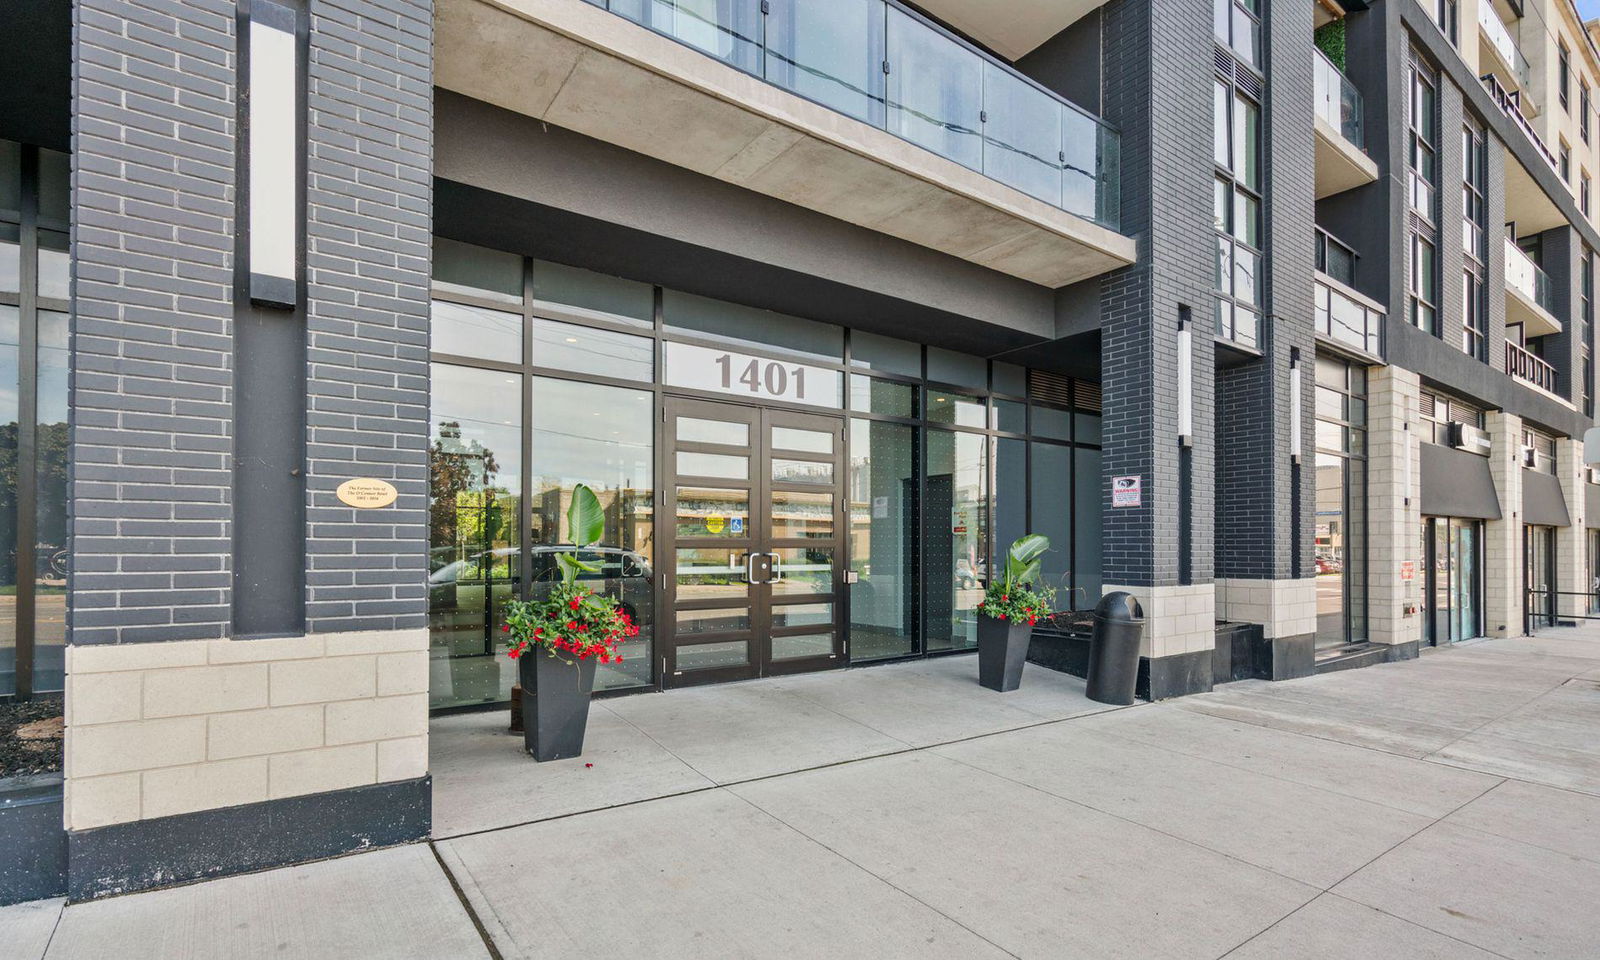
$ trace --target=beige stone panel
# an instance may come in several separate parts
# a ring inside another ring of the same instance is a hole
[[[428,768],[428,740],[426,736],[378,742],[377,747],[377,781],[384,782],[413,779],[426,775]]]
[[[328,657],[386,653],[419,650],[425,651],[428,647],[428,633],[426,629],[408,629],[385,631],[366,631],[323,634],[325,645]]]
[[[213,760],[278,753],[315,748],[323,745],[323,706],[314,704],[213,715],[207,719],[209,736],[206,757]]]
[[[377,659],[377,692],[379,696],[390,696],[415,693],[427,693],[429,682],[429,658],[425,651],[381,655]]]
[[[253,757],[147,771],[143,775],[143,817],[151,818],[259,802],[268,799],[268,763],[265,757]]]
[[[65,698],[66,722],[73,726],[139,720],[142,715],[143,676],[140,672],[73,675],[68,676],[68,690]]]
[[[335,744],[380,740],[425,735],[428,723],[427,694],[401,696],[333,703],[327,705],[327,744]]]
[[[71,728],[67,741],[67,760],[69,777],[80,778],[199,762],[206,758],[206,720],[202,717],[178,718],[102,724]]]
[[[146,671],[144,678],[144,716],[148,718],[210,714],[228,711],[254,709],[267,706],[268,665],[260,663]]]
[[[66,649],[66,666],[68,674],[141,670],[204,665],[207,661],[207,641],[173,641],[167,642],[112,644],[70,644]]]
[[[305,636],[246,640],[215,640],[208,643],[209,663],[222,664],[316,658],[323,656],[325,649],[323,636],[314,634]]]
[[[271,705],[276,706],[368,698],[376,693],[377,656],[364,656],[332,657],[315,660],[291,661],[271,664]]]
[[[375,743],[360,743],[351,745],[277,755],[270,758],[269,779],[269,795],[273,799],[335,790],[375,783]]]
[[[140,773],[131,772],[105,776],[69,778],[65,786],[65,827],[74,830],[82,830],[140,819]]]

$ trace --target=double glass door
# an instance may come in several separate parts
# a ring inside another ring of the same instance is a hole
[[[668,479],[662,497],[667,518],[663,543],[664,634],[663,685],[670,687],[823,669],[844,664],[844,640],[840,627],[844,520],[844,426],[841,418],[709,401],[667,398],[664,409],[664,446]]]
[[[1475,520],[1439,517],[1425,518],[1423,552],[1426,570],[1425,586],[1423,592],[1424,642],[1436,646],[1482,636],[1485,632],[1482,602],[1482,522]]]

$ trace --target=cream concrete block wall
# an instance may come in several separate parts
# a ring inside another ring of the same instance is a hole
[[[1586,481],[1581,440],[1557,439],[1556,471],[1568,512],[1571,525],[1556,530],[1556,585],[1559,614],[1567,616],[1581,615],[1587,612],[1587,597],[1580,595],[1589,590],[1587,566]]]
[[[1145,618],[1140,651],[1142,656],[1155,658],[1214,649],[1216,616],[1214,584],[1205,584],[1152,587],[1138,587],[1105,585],[1101,595],[1122,591],[1132,594],[1141,605]]]
[[[1485,606],[1487,635],[1495,637],[1520,636],[1524,633],[1523,610],[1523,522],[1521,514],[1522,498],[1522,422],[1519,416],[1492,410],[1486,417],[1491,440],[1491,475],[1497,491],[1502,520],[1485,522]]]
[[[1309,578],[1268,580],[1269,579],[1217,579],[1215,586],[1217,616],[1222,620],[1261,624],[1267,639],[1295,637],[1316,633],[1317,627],[1317,581]]]
[[[64,825],[74,830],[422,776],[427,771],[427,632],[421,629],[320,635],[262,640],[214,640],[67,647]]]
[[[1420,421],[1420,378],[1416,373],[1393,366],[1369,368],[1367,410],[1369,567],[1368,572],[1368,640],[1393,645],[1421,640],[1422,618],[1414,611],[1419,610],[1425,575],[1421,543],[1420,472],[1422,438],[1416,429]],[[1402,574],[1409,562],[1413,578],[1404,580]]]

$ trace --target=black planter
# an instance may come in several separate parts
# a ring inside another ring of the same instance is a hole
[[[985,616],[980,614],[978,618],[978,641],[979,681],[982,686],[997,691],[1006,692],[1018,689],[1033,627]]]
[[[582,753],[589,706],[596,670],[595,657],[569,663],[538,648],[532,648],[519,659],[520,684],[522,688],[523,735],[527,752],[540,762],[576,757]]]

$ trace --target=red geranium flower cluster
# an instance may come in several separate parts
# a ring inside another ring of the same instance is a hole
[[[535,648],[543,648],[547,654],[569,661],[596,658],[602,663],[622,662],[623,658],[616,646],[624,640],[638,635],[640,629],[614,598],[594,593],[576,583],[557,583],[544,600],[514,601],[506,605],[502,632],[507,634],[508,657],[516,659]]]

